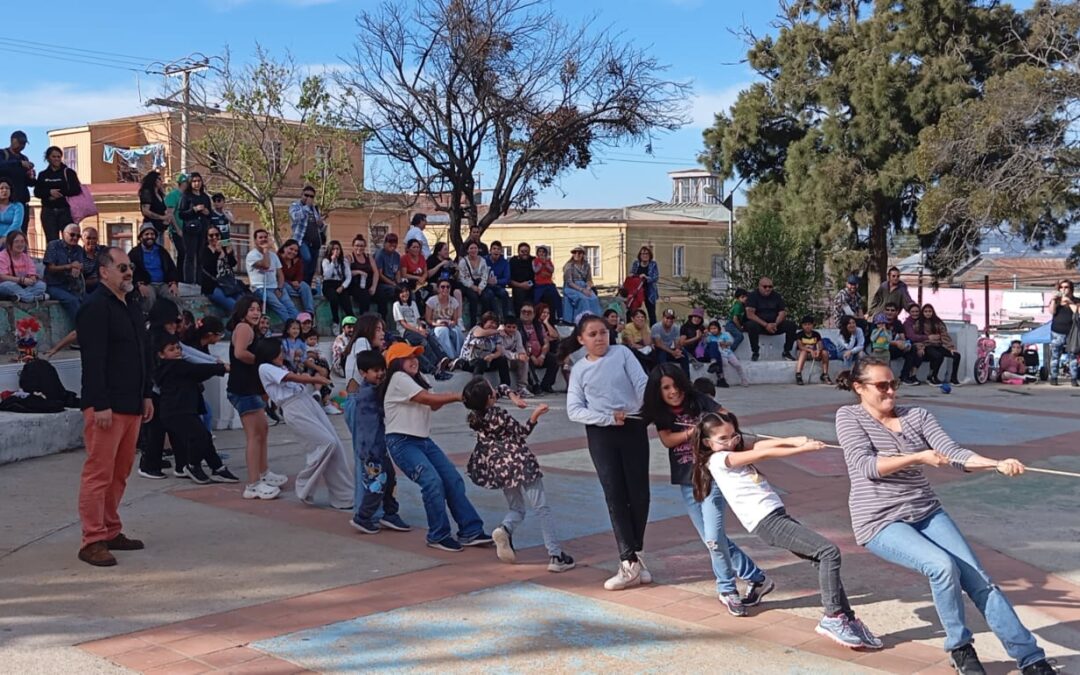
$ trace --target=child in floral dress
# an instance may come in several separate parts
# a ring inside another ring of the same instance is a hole
[[[517,560],[512,541],[512,531],[525,519],[526,503],[538,515],[549,558],[548,571],[562,572],[575,567],[574,559],[564,552],[555,535],[553,519],[546,501],[539,464],[525,441],[541,416],[550,410],[546,404],[538,406],[524,426],[496,404],[498,396],[508,397],[521,409],[526,403],[505,384],[494,390],[484,377],[478,376],[469,382],[463,390],[463,403],[471,411],[468,417],[469,426],[477,432],[477,443],[467,463],[467,474],[476,485],[490,489],[502,489],[507,500],[509,509],[501,525],[492,532],[499,559],[510,564]]]

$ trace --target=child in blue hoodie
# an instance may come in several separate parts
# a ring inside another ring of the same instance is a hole
[[[349,524],[363,534],[377,534],[383,527],[397,531],[410,531],[411,527],[398,515],[399,505],[395,497],[396,475],[393,463],[386,452],[384,413],[378,389],[386,374],[386,362],[376,350],[364,350],[355,355],[355,371],[362,378],[357,389],[349,393],[344,404],[346,420],[351,433],[355,460],[356,482],[354,514]],[[375,519],[381,506],[382,518]]]

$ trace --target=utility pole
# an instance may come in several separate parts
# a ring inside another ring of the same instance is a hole
[[[182,87],[179,93],[181,98],[179,102],[173,100],[176,94],[164,99],[152,99],[147,102],[147,106],[153,105],[171,108],[179,108],[181,113],[180,162],[180,172],[186,173],[188,169],[188,145],[190,121],[190,112],[215,113],[219,109],[191,104],[191,74],[209,68],[209,60],[205,57],[198,60],[187,59],[167,65],[163,70],[165,76],[181,76]]]

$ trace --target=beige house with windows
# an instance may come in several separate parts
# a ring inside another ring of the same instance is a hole
[[[179,112],[162,112],[94,122],[49,132],[49,144],[62,148],[67,166],[76,171],[81,182],[89,185],[100,214],[86,219],[80,225],[98,228],[103,243],[131,249],[143,219],[138,198],[139,182],[148,170],[158,170],[166,180],[166,193],[173,188],[173,177],[180,172]],[[330,239],[339,239],[347,247],[354,235],[360,234],[379,245],[387,232],[402,234],[408,229],[409,208],[403,199],[379,195],[374,202],[363,207],[333,208],[327,215]],[[237,220],[231,235],[241,261],[247,252],[251,232],[262,226],[259,216],[249,203],[230,202],[228,207]],[[288,206],[297,199],[304,184],[303,176],[313,165],[301,162],[290,170],[276,204],[280,222],[288,223]],[[37,225],[38,202],[33,198],[31,205],[30,247],[38,256],[45,249],[44,234]],[[201,172],[211,193],[217,191],[224,178],[216,177],[215,167],[192,163],[188,170]],[[357,167],[358,189],[362,189],[364,158],[362,146],[358,145],[349,150],[352,166]],[[313,147],[304,156],[314,163],[327,148]],[[344,188],[340,198],[355,202],[357,188]],[[197,138],[201,131],[193,120],[189,134]]]
[[[651,246],[660,269],[660,304],[685,307],[685,295],[679,287],[689,276],[719,288],[726,287],[721,242],[727,240],[728,210],[718,204],[682,203],[658,203],[606,209],[537,209],[501,218],[491,225],[483,236],[487,244],[497,240],[509,247],[508,255],[514,255],[518,243],[527,242],[535,249],[540,243],[549,246],[558,269],[570,259],[570,248],[579,244],[585,247],[597,285],[614,291],[624,280],[641,247]]]

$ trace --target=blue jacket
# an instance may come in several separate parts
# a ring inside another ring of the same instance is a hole
[[[347,397],[345,407],[346,417],[352,436],[353,449],[357,461],[383,461],[386,455],[384,411],[377,387],[363,380],[358,390]]]
[[[632,264],[630,271],[630,276],[636,276],[643,273],[646,274],[646,281],[645,285],[646,299],[651,303],[655,304],[658,299],[658,291],[659,271],[658,266],[655,260],[650,260],[648,266],[643,269],[639,261],[635,259]]]
[[[490,272],[493,274],[497,281],[497,285],[504,288],[508,286],[510,281],[510,267],[509,262],[505,256],[501,257],[498,262],[492,262],[490,255],[487,259]]]

